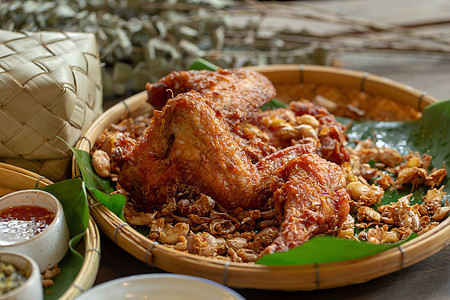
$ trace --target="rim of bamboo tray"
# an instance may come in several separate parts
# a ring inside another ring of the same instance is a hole
[[[145,263],[170,272],[203,277],[236,288],[246,288],[284,290],[311,290],[337,287],[364,282],[394,272],[418,262],[434,254],[450,243],[450,218],[448,218],[432,230],[399,246],[372,256],[344,261],[330,263],[288,266],[270,266],[242,263],[229,262],[182,252],[169,248],[147,238],[139,233],[92,197],[88,197],[91,209],[91,213],[100,229],[121,248]],[[362,72],[319,66],[278,65],[274,66],[250,68],[264,74],[276,85],[280,83],[322,83],[361,88],[368,93],[375,86],[379,95],[391,96],[394,100],[402,97],[403,103],[421,108],[438,101],[432,97],[406,85]],[[115,105],[102,114],[85,133],[82,139],[77,143],[76,148],[88,151],[98,136],[110,123],[115,122],[124,117],[139,115],[152,109],[146,102],[147,92],[143,91]],[[73,174],[78,172],[73,161]]]
[[[70,300],[92,287],[96,278],[100,260],[100,237],[98,229],[92,217],[90,217],[88,226],[84,238],[84,258],[82,266],[78,274],[70,286],[59,299]],[[19,190],[44,186],[52,184],[53,182],[42,176],[19,167],[3,163],[0,163],[0,195]]]
[[[387,97],[402,104],[408,105],[420,111],[431,104],[439,101],[427,93],[403,83],[398,82],[385,77],[365,72],[339,68],[313,65],[271,65],[269,66],[257,66],[247,67],[247,69],[254,70],[262,73],[270,79],[274,85],[291,83],[294,84],[301,84],[312,83],[336,85],[336,86],[356,88],[363,92]]]

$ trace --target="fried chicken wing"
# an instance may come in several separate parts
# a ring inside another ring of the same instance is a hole
[[[180,95],[168,102],[163,108],[161,112],[155,112],[155,116],[143,139],[139,142],[126,160],[119,178],[119,183],[126,189],[131,189],[134,200],[149,201],[149,205],[162,203],[173,191],[165,190],[161,187],[176,187],[178,183],[192,184],[203,188],[205,193],[218,199],[226,199],[231,189],[239,189],[242,193],[242,197],[248,196],[256,180],[256,169],[250,165],[246,156],[239,148],[225,123],[221,121],[216,112],[207,103],[201,95],[195,92],[189,92]],[[214,184],[217,188],[214,192],[210,186]],[[245,178],[249,182],[244,182],[241,178]]]
[[[121,186],[131,193],[132,198],[150,207],[161,204],[174,193],[178,184],[189,185],[199,187],[206,194],[212,197],[223,206],[229,208],[239,207],[250,208],[261,206],[268,199],[269,187],[272,179],[271,175],[289,161],[298,156],[315,151],[315,144],[301,144],[286,148],[264,158],[255,164],[251,162],[240,145],[240,137],[230,132],[228,127],[200,94],[191,91],[180,95],[168,101],[161,112],[156,112],[152,122],[144,137],[134,148],[124,160],[119,179]]]
[[[288,162],[279,173],[281,182],[273,184],[274,194],[274,205],[282,216],[282,221],[279,236],[263,251],[262,255],[277,252],[284,252],[305,242],[315,235],[326,232],[342,225],[346,219],[349,212],[349,197],[345,189],[345,178],[339,166],[320,157],[316,154],[310,153],[301,156]]]
[[[240,69],[226,70],[220,69],[216,72],[204,70],[200,71],[180,71],[171,73],[154,84],[147,84],[146,87],[148,94],[148,102],[159,110],[166,104],[169,99],[181,94],[193,90],[197,92],[210,102],[212,106],[223,114],[227,121],[232,122],[245,120],[248,116],[257,111],[259,107],[271,100],[276,94],[276,90],[270,81],[264,76],[257,72]]]

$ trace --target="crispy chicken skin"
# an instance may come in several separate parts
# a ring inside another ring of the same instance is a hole
[[[242,207],[247,209],[261,206],[269,197],[269,186],[272,180],[272,174],[289,161],[300,155],[314,151],[316,146],[311,143],[295,145],[279,151],[267,156],[255,164],[251,162],[240,146],[240,137],[232,133],[223,121],[218,112],[211,108],[206,100],[198,93],[192,91],[180,95],[168,101],[161,112],[156,112],[152,122],[144,137],[134,148],[124,160],[119,179],[121,186],[131,193],[133,199],[146,204],[148,208],[161,204],[175,193],[177,184],[184,184],[200,187],[204,193],[212,197],[226,208]]]
[[[228,70],[220,69],[216,72],[204,70],[202,71],[180,71],[171,73],[154,84],[147,84],[146,87],[148,94],[148,102],[160,111],[169,99],[192,90],[197,92],[210,101],[212,106],[224,116],[227,121],[231,123],[247,119],[249,115],[257,111],[259,107],[271,100],[276,94],[276,90],[270,81],[264,76],[257,72],[240,69]]]
[[[345,220],[349,212],[349,196],[345,189],[345,178],[339,166],[320,157],[316,154],[310,153],[301,156],[288,162],[279,173],[280,180],[272,185],[274,192],[274,201],[275,209],[279,211],[282,216],[282,221],[279,236],[265,249],[262,254],[286,251],[305,242],[317,234],[324,233],[341,225]]]

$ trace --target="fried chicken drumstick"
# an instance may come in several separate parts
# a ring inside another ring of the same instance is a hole
[[[282,218],[281,232],[273,244],[266,248],[265,253],[285,251],[306,241],[314,235],[325,232],[341,225],[349,212],[348,195],[343,188],[345,182],[340,167],[316,154],[320,141],[308,139],[296,142],[282,149],[275,149],[255,160],[248,154],[263,144],[257,138],[240,134],[240,127],[258,112],[258,107],[267,102],[275,95],[275,88],[262,74],[241,70],[221,70],[217,72],[202,71],[174,72],[153,85],[147,85],[149,100],[157,109],[144,137],[136,145],[132,145],[124,138],[118,140],[112,158],[121,169],[118,182],[130,195],[135,202],[148,211],[163,204],[167,199],[174,196],[179,186],[184,185],[196,187],[227,209],[240,208],[246,209],[262,207],[272,197]],[[173,92],[176,97],[169,99]]]

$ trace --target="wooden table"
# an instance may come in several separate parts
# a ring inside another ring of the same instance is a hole
[[[258,290],[237,289],[235,290],[247,299],[368,299],[449,299],[450,291],[450,246],[446,246],[442,251],[414,265],[394,273],[373,280],[366,283],[333,289],[303,292],[268,291]],[[427,92],[439,100],[450,99],[450,60],[441,57],[383,54],[372,54],[349,54],[339,57],[345,68],[360,70],[387,77],[410,85],[414,87]],[[312,1],[307,3],[328,9],[333,9],[356,16],[397,24],[432,23],[441,23],[438,28],[434,25],[426,26],[423,30],[440,30],[450,32],[450,1],[445,0],[431,1],[412,0],[352,1],[338,0],[340,1]],[[101,262],[95,285],[121,277],[139,274],[165,272],[159,269],[147,266],[117,246],[102,233],[101,238]],[[115,100],[105,103],[105,108],[113,104]]]

